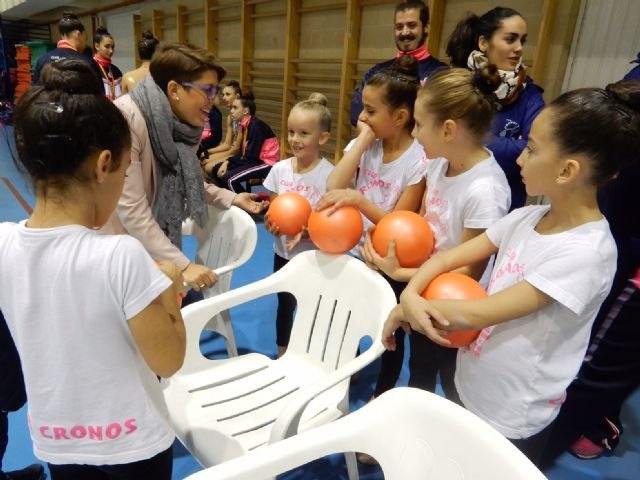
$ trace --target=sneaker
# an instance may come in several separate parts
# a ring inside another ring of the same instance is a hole
[[[575,456],[581,459],[595,459],[601,457],[605,451],[605,448],[595,443],[583,435],[581,435],[569,448],[569,452]]]
[[[361,463],[367,465],[378,465],[378,461],[373,457],[372,456],[362,452],[358,453],[357,453],[356,457],[359,463]]]
[[[46,475],[45,470],[43,466],[39,464],[32,464],[20,470],[5,472],[5,478],[8,480],[46,480]]]

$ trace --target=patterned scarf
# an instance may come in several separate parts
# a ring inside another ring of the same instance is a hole
[[[155,219],[173,244],[181,248],[182,235],[181,231],[182,221],[189,217],[195,220],[202,227],[208,219],[208,210],[205,198],[204,184],[200,164],[193,147],[199,144],[203,128],[189,125],[179,120],[172,111],[167,97],[149,74],[141,80],[130,94],[133,101],[140,109],[145,119],[154,157],[160,165],[161,177],[159,189],[153,209]]]
[[[511,104],[516,101],[520,94],[526,86],[526,69],[520,61],[513,71],[499,70],[498,71],[502,79],[502,83],[494,93],[498,100],[499,104],[503,107]],[[469,55],[467,63],[468,68],[475,71],[489,64],[489,60],[483,52],[474,49]]]

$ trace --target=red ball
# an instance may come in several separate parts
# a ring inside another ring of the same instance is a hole
[[[321,211],[313,211],[309,217],[308,228],[309,235],[314,244],[321,250],[328,253],[343,253],[348,251],[358,244],[363,232],[363,223],[361,215],[357,208],[350,206],[342,206],[329,216],[327,214],[330,209],[325,209]]]
[[[269,220],[278,227],[280,234],[292,236],[300,233],[307,224],[312,208],[308,200],[300,194],[291,192],[278,195],[272,202],[268,211]]]
[[[428,259],[433,250],[434,240],[430,226],[424,218],[415,212],[398,210],[388,213],[377,223],[372,235],[373,246],[377,253],[383,257],[387,255],[389,243],[391,239],[395,240],[396,254],[400,266],[412,268],[418,267]]]
[[[424,291],[422,292],[422,296],[428,300],[433,299],[475,300],[486,298],[487,294],[481,285],[475,280],[467,275],[456,272],[450,272],[441,274],[434,278]],[[469,345],[479,336],[481,330],[463,330],[448,333],[445,337],[451,342],[451,348],[457,348]]]

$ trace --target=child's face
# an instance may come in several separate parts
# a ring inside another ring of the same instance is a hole
[[[435,119],[428,112],[424,106],[426,100],[423,95],[416,100],[414,108],[414,115],[415,125],[412,134],[415,139],[422,145],[425,151],[427,158],[447,157],[443,150],[444,144],[442,130],[442,125],[438,125]]]
[[[513,16],[503,20],[501,28],[495,31],[489,40],[481,36],[479,40],[479,47],[486,55],[490,63],[495,64],[498,69],[510,71],[514,69],[520,61],[523,53],[523,47],[527,37],[527,25],[523,18],[519,16]]]
[[[222,100],[226,106],[230,108],[232,104],[232,103],[237,97],[235,90],[231,87],[227,86],[222,89]]]
[[[111,59],[114,53],[115,47],[114,40],[110,37],[103,37],[102,41],[98,44],[95,44],[96,49],[96,53],[105,58]]]
[[[329,133],[322,131],[317,114],[300,108],[293,108],[288,118],[288,142],[296,158],[303,159],[313,160],[318,157],[319,147],[328,141]]]
[[[191,82],[192,86],[179,85],[174,96],[170,94],[170,99],[173,112],[177,115],[180,120],[195,127],[203,127],[208,119],[209,112],[213,105],[215,98],[210,99],[205,89],[208,87],[217,86],[218,82],[218,78],[215,71],[210,70],[203,73],[201,77]]]
[[[235,120],[240,121],[243,117],[249,113],[247,108],[244,107],[240,99],[234,99],[231,104],[230,111],[231,117]]]
[[[521,176],[529,196],[544,195],[548,194],[550,188],[561,173],[562,168],[561,155],[559,149],[552,136],[552,118],[549,109],[544,109],[533,122],[527,145],[518,158],[517,163],[521,169]]]
[[[383,98],[385,93],[384,87],[370,86],[365,86],[362,93],[363,105],[364,107],[358,118],[361,121],[369,125],[378,138],[383,139],[389,137],[391,133],[395,132],[394,120],[390,108],[384,103]]]

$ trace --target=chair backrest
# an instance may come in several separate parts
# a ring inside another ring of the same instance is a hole
[[[242,265],[251,257],[255,249],[257,241],[257,229],[254,221],[249,214],[234,205],[227,209],[215,206],[209,204],[209,218],[206,224],[202,227],[190,220],[183,224],[183,235],[193,235],[197,241],[197,247],[194,262],[208,266],[217,273],[218,281],[213,287],[204,291],[205,299],[229,290],[233,270]]]
[[[379,341],[384,319],[396,302],[391,286],[378,274],[369,269],[363,262],[347,255],[332,255],[317,251],[307,251],[297,255],[280,270],[262,280],[228,291],[225,295],[192,304],[182,310],[187,328],[187,353],[182,372],[198,371],[214,361],[204,357],[200,351],[199,342],[201,332],[211,316],[232,306],[281,291],[288,291],[295,295],[298,303],[290,341],[285,357],[289,355],[305,356],[310,363],[327,371],[332,371],[355,357],[361,338],[368,336]]]
[[[191,475],[187,480],[251,480],[269,478],[330,454],[353,451],[366,452],[379,461],[386,480],[401,480],[417,478],[428,480],[544,480],[545,476],[509,441],[489,425],[465,409],[441,397],[425,391],[406,387],[393,389],[346,417],[256,450],[241,457]]]
[[[362,336],[367,336],[374,340],[380,335],[383,325],[379,320],[380,314],[386,316],[396,302],[389,284],[377,273],[368,268],[363,262],[347,255],[331,255],[318,251],[309,251],[298,255],[279,271],[279,287],[293,294],[297,301],[297,308],[289,344],[285,355],[293,353],[306,356],[325,365],[328,370],[333,370],[355,357]]]

